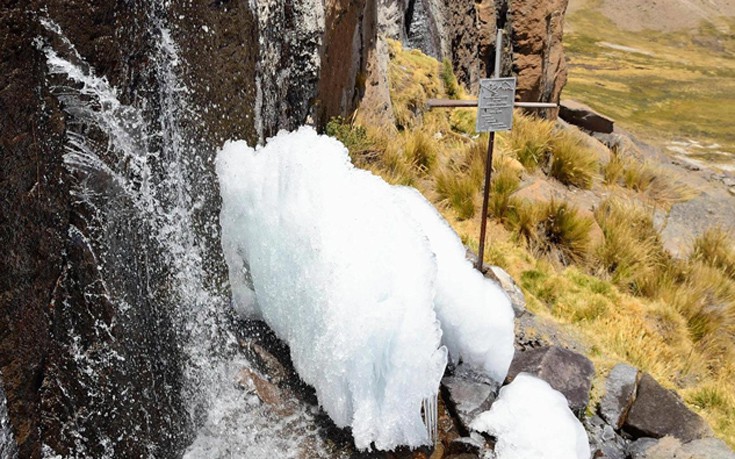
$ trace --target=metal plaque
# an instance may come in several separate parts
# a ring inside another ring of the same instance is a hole
[[[480,79],[480,89],[478,101],[478,110],[475,132],[488,132],[507,131],[511,129],[512,125],[513,111],[515,96],[516,78],[496,78],[492,79]]]

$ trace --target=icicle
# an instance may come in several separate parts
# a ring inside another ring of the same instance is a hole
[[[426,426],[429,442],[432,446],[436,443],[438,439],[438,394],[432,395],[434,396],[423,399],[422,404],[422,414],[424,425]]]

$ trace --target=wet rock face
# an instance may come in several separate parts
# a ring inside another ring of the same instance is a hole
[[[315,101],[321,66],[320,50],[323,44],[322,40],[325,29],[325,5],[319,0],[302,0],[298,1],[255,1],[258,30],[258,59],[256,67],[255,84],[257,89],[256,102],[256,117],[255,124],[261,141],[275,134],[280,129],[293,129],[306,121],[307,116],[314,115],[312,111]],[[351,41],[342,44],[349,47]]]
[[[68,223],[68,178],[61,162],[64,122],[55,99],[49,95],[42,78],[43,68],[39,54],[31,51],[32,40],[41,30],[38,24],[29,20],[24,4],[5,5],[0,13],[0,28],[3,32],[3,45],[0,49],[0,146],[3,166],[0,171],[0,234],[4,255],[0,260],[0,321],[0,364],[10,421],[23,458],[40,454],[40,438],[38,427],[40,396],[39,390],[44,377],[44,360],[49,344],[49,300],[61,272],[64,232]]]
[[[12,459],[17,457],[17,446],[14,433],[8,416],[6,399],[4,391],[2,388],[2,375],[0,375],[0,458]]]
[[[140,105],[154,127],[163,108],[150,55],[162,39],[153,22],[164,20],[178,37],[188,71],[186,82],[205,117],[188,126],[199,140],[202,166],[224,139],[234,137],[256,140],[254,125],[255,85],[241,82],[254,79],[257,50],[251,11],[228,2],[190,2],[179,11],[165,11],[143,4],[133,9],[120,2],[76,1],[16,2],[0,11],[3,45],[0,58],[0,143],[2,150],[0,233],[5,256],[0,263],[0,369],[10,423],[21,457],[39,457],[44,443],[61,454],[102,455],[100,439],[121,439],[114,444],[132,455],[147,455],[147,446],[155,445],[162,456],[175,455],[184,445],[188,423],[181,399],[180,358],[170,311],[149,300],[166,293],[145,288],[145,283],[165,282],[167,268],[150,266],[145,250],[146,226],[123,216],[116,225],[99,226],[108,216],[96,214],[72,198],[70,191],[82,178],[63,165],[70,129],[84,129],[90,142],[104,146],[108,141],[103,132],[91,127],[80,128],[67,106],[60,102],[60,93],[75,92],[75,86],[61,76],[49,75],[46,58],[36,43],[46,44],[78,65],[109,81],[122,104]],[[212,217],[218,215],[218,194],[208,189],[207,170],[192,190],[205,200],[197,217],[202,230],[209,234]],[[209,241],[208,271],[214,284],[227,273],[216,243]],[[116,287],[115,293],[136,306],[129,314],[118,314],[110,302],[104,281]],[[103,190],[112,199],[116,192],[104,176],[84,177],[91,189]],[[79,54],[79,59],[63,39],[40,25],[44,16],[56,22]],[[98,203],[123,211],[132,205],[121,198]],[[202,21],[217,29],[217,38],[204,33]],[[73,438],[74,429],[86,428],[82,444]],[[103,280],[99,270],[118,264]],[[105,362],[113,353],[125,360]]]
[[[258,36],[257,16],[244,2],[226,1],[196,1],[192,2],[172,2],[172,8],[168,13],[168,18],[174,25],[170,30],[180,50],[183,62],[180,70],[184,73],[183,77],[194,106],[207,110],[200,113],[201,123],[190,126],[219,145],[233,136],[252,142],[258,141],[255,127],[255,115],[253,106],[256,99],[256,89],[255,80],[258,56],[257,44]]]

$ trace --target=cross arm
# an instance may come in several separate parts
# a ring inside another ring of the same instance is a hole
[[[436,108],[448,108],[471,107],[477,107],[479,101],[475,100],[464,100],[442,99],[427,99],[427,106],[429,109]],[[530,102],[515,102],[513,106],[520,108],[535,108],[539,109],[550,108],[558,108],[560,104],[556,103]]]

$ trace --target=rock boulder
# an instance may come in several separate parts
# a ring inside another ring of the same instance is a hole
[[[665,437],[661,439],[643,438],[638,440],[630,445],[628,452],[630,459],[668,459],[672,458],[681,459],[735,459],[735,454],[723,441],[713,438],[707,438],[692,441],[683,445],[680,441],[672,437]]]
[[[516,353],[505,382],[510,383],[519,373],[524,372],[534,375],[547,382],[556,390],[562,393],[567,398],[571,410],[579,416],[583,413],[589,401],[590,392],[592,379],[594,375],[594,367],[591,361],[581,354],[556,346],[550,346]]]
[[[701,417],[689,409],[675,392],[665,389],[648,374],[643,374],[638,385],[637,396],[630,409],[623,426],[624,431],[636,438],[645,437],[660,438],[666,436],[672,436],[682,441],[687,442],[711,435],[709,427]]]
[[[451,376],[443,378],[441,385],[450,410],[454,414],[460,425],[462,433],[466,435],[470,433],[469,425],[476,416],[483,412],[488,410],[497,397],[499,386],[485,375],[466,365],[460,364]]]
[[[569,123],[592,132],[596,132],[608,134],[613,132],[614,128],[614,121],[610,118],[595,111],[590,107],[578,102],[571,100],[561,100],[559,115],[563,120]]]
[[[616,429],[620,429],[635,398],[639,372],[636,368],[626,364],[618,364],[611,371],[605,383],[605,393],[600,403],[600,415],[607,423]]]
[[[510,299],[513,310],[516,317],[519,317],[526,313],[526,302],[525,297],[522,291],[511,276],[503,269],[497,266],[489,266],[486,272],[484,270],[484,276],[497,282],[506,293]]]
[[[628,442],[623,438],[609,425],[599,416],[593,415],[594,416],[584,418],[583,423],[590,442],[590,448],[595,459],[626,459]]]

